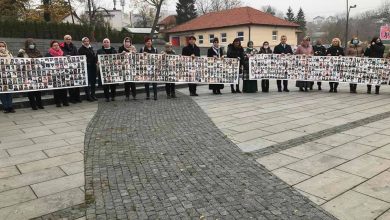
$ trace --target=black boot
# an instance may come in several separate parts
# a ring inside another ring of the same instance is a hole
[[[236,87],[236,93],[242,93],[239,88],[239,84],[237,84]]]
[[[277,80],[277,84],[278,92],[282,92],[281,80]]]
[[[367,85],[367,94],[371,94],[371,88],[372,86],[371,85]]]
[[[322,90],[321,85],[322,87],[322,83],[321,82],[317,82],[318,88],[318,90]]]
[[[375,94],[379,94],[380,86],[375,86]]]
[[[337,88],[339,84],[337,81],[335,84],[334,82],[334,87],[333,92],[335,93],[339,92],[337,90]]]
[[[231,84],[231,91],[232,93],[236,93],[235,88],[234,90],[234,86],[235,85]]]
[[[288,80],[283,80],[283,91],[285,92],[289,92],[288,85]]]
[[[330,82],[329,84],[330,88],[329,92],[332,93],[334,90],[334,82]]]
[[[314,82],[309,82],[310,86],[310,90],[314,90],[313,89]]]

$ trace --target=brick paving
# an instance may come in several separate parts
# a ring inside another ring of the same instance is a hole
[[[108,103],[100,102],[95,116],[87,127],[85,141],[86,215],[86,219],[204,219],[278,219],[332,219],[334,218],[253,160],[250,155],[244,153],[219,130],[195,102],[187,96],[181,95],[178,99],[168,100],[161,97],[158,101],[146,101],[142,99],[136,101]]]

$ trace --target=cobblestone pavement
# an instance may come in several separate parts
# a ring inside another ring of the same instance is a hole
[[[17,109],[15,114],[0,114],[0,220],[7,220],[30,219],[68,208],[84,203],[84,145],[85,129],[97,108],[97,103],[84,103],[69,106],[69,107],[57,108],[53,106],[45,106],[44,110],[33,111],[29,109]],[[64,215],[70,219],[83,216],[85,212],[80,212],[76,215]],[[59,219],[56,217],[48,219]]]
[[[359,86],[359,94],[349,94],[347,86],[341,85],[340,93],[336,94],[331,94],[326,91],[312,91],[308,93],[297,92],[294,88],[291,93],[280,93],[273,91],[269,93],[245,94],[232,94],[225,90],[225,94],[221,96],[211,95],[207,87],[200,87],[199,92],[200,96],[193,98],[221,130],[227,136],[256,161],[264,166],[281,179],[333,215],[340,219],[362,220],[381,219],[390,219],[390,102],[390,87],[381,87],[382,95],[369,95],[364,93],[365,86]]]
[[[141,100],[136,101],[108,103],[100,102],[97,113],[87,128],[85,144],[86,166],[86,200],[87,206],[86,219],[204,219],[240,219],[333,219],[333,217],[325,212],[315,204],[275,176],[232,143],[223,133],[219,131],[203,111],[187,96],[182,95],[176,100],[167,100],[161,96],[158,101],[149,101]]]

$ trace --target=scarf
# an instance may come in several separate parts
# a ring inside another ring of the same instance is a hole
[[[63,56],[63,52],[60,48],[59,50],[55,50],[52,48],[49,49],[49,54],[50,54],[54,57]]]
[[[217,55],[219,58],[220,56],[220,48],[218,47],[219,48],[212,46],[212,48]]]
[[[12,56],[10,52],[6,49],[4,50],[6,51],[0,51],[0,57],[2,57],[11,58]]]

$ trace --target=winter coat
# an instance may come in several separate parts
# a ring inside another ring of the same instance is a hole
[[[0,52],[0,57],[3,58],[11,58],[13,57],[11,53],[8,49],[8,47],[5,41],[0,41],[1,44],[2,42],[5,46],[5,50],[4,52]]]
[[[214,56],[218,57],[222,57],[224,55],[223,53],[223,49],[221,48],[219,48],[219,55],[213,48],[212,46],[211,48],[209,48],[207,53],[207,57],[214,57]]]
[[[30,58],[38,58],[43,56],[40,51],[36,48],[36,44],[32,39],[27,39],[25,42],[24,48],[20,49],[18,53],[17,57]],[[35,47],[34,49],[30,49],[29,46],[31,44],[33,44]]]
[[[130,49],[125,48],[123,44],[122,46],[119,47],[118,52],[119,53],[125,52],[124,51],[128,53],[132,52],[136,53],[137,51],[135,47],[135,46],[132,45],[131,44]]]
[[[244,57],[245,59],[244,50],[242,46],[238,47],[238,48],[233,45],[234,44],[229,44],[228,46],[227,57],[230,58],[239,58],[241,67],[243,64],[244,66]]]
[[[176,54],[174,50],[170,50],[172,51],[163,51],[164,54],[173,55],[175,55]]]
[[[194,55],[199,57],[200,55],[200,50],[198,46],[196,45],[189,45],[185,47],[182,50],[182,55],[185,56],[190,56]]]
[[[272,54],[273,53],[272,49],[268,47],[268,48],[261,47],[259,51],[259,54]]]
[[[326,52],[327,55],[334,56],[344,56],[344,52],[343,48],[342,48],[339,46],[331,46]]]
[[[302,46],[304,45],[299,45],[296,51],[296,54],[299,55],[313,55],[313,47],[309,45],[308,47]]]
[[[359,43],[358,45],[355,45],[349,42],[348,44],[346,56],[353,57],[362,57],[364,54],[364,47],[363,43]]]
[[[97,51],[96,55],[103,54],[116,54],[117,52],[114,47],[109,47],[111,48],[105,49],[102,45],[102,48],[98,50]]]
[[[70,43],[69,45],[64,42],[62,43],[60,43],[60,47],[63,52],[64,52],[64,56],[74,56],[78,55],[78,51],[76,47],[76,46],[73,45],[73,43]]]
[[[382,44],[373,44],[375,45],[370,45],[370,47],[365,50],[364,56],[372,58],[383,58],[385,49],[385,46]]]
[[[315,45],[314,44],[313,49],[314,56],[326,56],[327,54],[326,55],[327,49],[324,47],[326,46],[320,45]]]
[[[91,46],[88,48],[83,45],[79,48],[78,53],[80,55],[85,55],[87,59],[87,65],[93,65],[97,62],[96,58],[97,59],[94,51],[92,47]]]
[[[140,49],[140,53],[148,53],[157,54],[158,52],[156,48],[152,47],[150,48],[152,49],[149,49],[145,47],[144,47]]]
[[[293,54],[293,51],[290,45],[286,44],[285,43],[285,47],[282,47],[284,46],[280,43],[279,45],[275,46],[274,50],[274,54]]]

